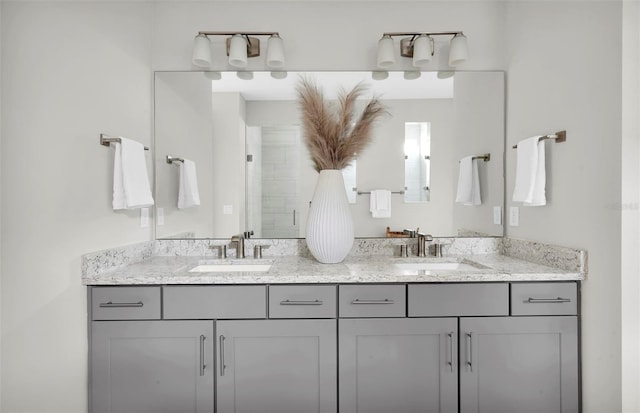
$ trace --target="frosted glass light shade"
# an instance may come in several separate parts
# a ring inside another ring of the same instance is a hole
[[[384,80],[388,78],[389,76],[389,72],[387,71],[373,71],[372,74],[372,79],[377,80]]]
[[[395,64],[394,48],[394,44],[393,39],[389,36],[383,36],[378,43],[378,52],[377,61],[378,67],[383,68],[387,68]]]
[[[413,66],[417,67],[421,67],[426,65],[430,62],[432,58],[433,48],[432,38],[428,35],[422,34],[415,39],[413,49]]]
[[[209,68],[212,60],[211,55],[210,41],[206,35],[200,34],[195,37],[194,42],[192,59],[192,63],[196,66],[205,68]]]
[[[417,79],[421,77],[421,72],[418,70],[409,70],[404,72],[403,77],[406,80],[413,80]]]
[[[230,41],[229,54],[229,59],[228,61],[231,66],[238,67],[242,68],[247,66],[247,42],[244,36],[237,34],[233,35]]]
[[[462,34],[456,34],[451,40],[450,44],[449,57],[449,66],[454,67],[463,62],[467,60],[468,56],[467,38]]]
[[[279,36],[274,34],[268,39],[267,46],[267,52],[266,63],[269,67],[276,68],[280,68],[284,67],[285,63],[285,59],[283,41]]]

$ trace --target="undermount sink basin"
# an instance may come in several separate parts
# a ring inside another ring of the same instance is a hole
[[[199,265],[188,271],[190,272],[265,272],[269,270],[272,264],[250,264],[205,264]]]
[[[395,266],[401,269],[406,270],[413,270],[417,271],[421,270],[430,271],[434,270],[449,271],[478,270],[478,267],[462,262],[424,262],[420,263],[396,263]]]

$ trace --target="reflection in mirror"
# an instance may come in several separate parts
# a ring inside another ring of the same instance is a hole
[[[405,183],[404,202],[425,202],[429,201],[430,163],[430,147],[431,135],[429,122],[407,122],[405,125],[405,138],[404,142],[405,164]]]
[[[373,80],[370,72],[290,72],[286,78],[276,79],[267,72],[255,72],[252,80],[240,80],[235,72],[221,72],[219,78],[213,79],[202,72],[156,72],[154,89],[155,123],[154,149],[156,206],[164,209],[164,222],[156,222],[156,238],[227,238],[246,231],[254,231],[255,238],[304,237],[308,210],[318,176],[311,163],[306,146],[301,139],[300,118],[295,87],[301,76],[313,77],[329,99],[340,88],[348,89],[363,81],[371,92],[364,99],[377,95],[390,113],[375,125],[372,143],[344,173],[346,193],[350,198],[356,237],[384,237],[388,226],[393,231],[416,227],[435,236],[486,235],[503,236],[503,226],[493,224],[493,206],[503,206],[504,96],[504,74],[500,72],[457,72],[451,77],[441,78],[434,72],[422,72],[420,78],[406,80],[401,72],[390,72],[385,80]],[[482,205],[470,206],[455,204],[459,160],[464,156],[491,153],[491,161],[482,164],[479,171]],[[166,154],[193,160],[197,166],[201,206],[187,209],[177,209],[178,179],[176,169],[165,163]],[[391,190],[391,218],[372,218],[368,192],[378,189]],[[414,156],[413,165],[405,155],[405,144]],[[406,189],[406,198],[398,193]]]
[[[343,178],[347,195],[348,202],[351,204],[355,204],[357,200],[357,161],[355,158],[347,167],[342,170]]]
[[[299,238],[299,219],[297,219],[300,189],[300,165],[302,161],[300,126],[296,125],[252,126],[246,125],[246,138],[247,166],[246,170],[247,188],[246,195],[247,227],[254,231],[254,237],[263,238]]]

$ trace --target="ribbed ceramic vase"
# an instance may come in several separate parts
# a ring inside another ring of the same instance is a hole
[[[345,189],[343,176],[341,170],[321,170],[316,186],[309,211],[306,230],[306,242],[311,253],[320,263],[338,263],[344,260],[353,245],[354,237],[353,221]]]

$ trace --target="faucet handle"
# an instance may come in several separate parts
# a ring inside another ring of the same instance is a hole
[[[210,244],[209,249],[216,249],[218,252],[217,256],[219,257],[217,258],[227,258],[227,245],[211,245]]]
[[[266,249],[270,247],[270,245],[254,245],[254,258],[257,259],[263,258],[262,257],[263,248],[264,249]]]

